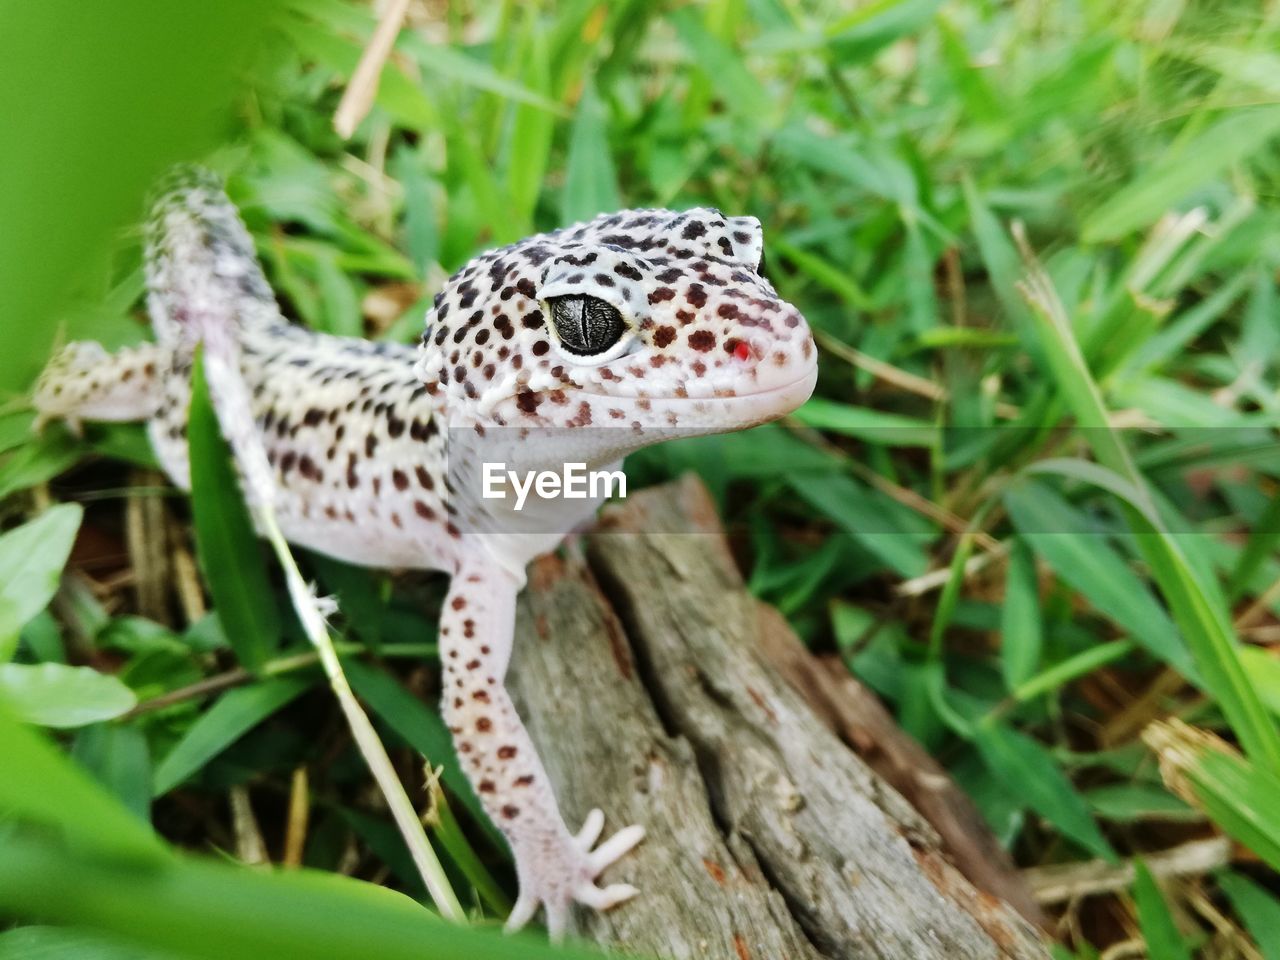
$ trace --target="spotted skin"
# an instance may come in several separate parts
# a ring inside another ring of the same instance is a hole
[[[595,469],[616,466],[628,452],[673,436],[738,430],[785,415],[809,397],[817,374],[814,344],[803,318],[761,275],[762,240],[759,222],[710,210],[626,210],[479,255],[451,278],[436,298],[419,348],[315,334],[283,319],[255,258],[251,239],[214,177],[184,169],[160,189],[147,232],[148,301],[157,343],[110,356],[85,344],[72,344],[49,366],[35,398],[43,416],[76,419],[146,418],[157,455],[176,484],[189,487],[185,416],[194,343],[189,320],[212,302],[234,301],[241,369],[276,480],[281,528],[290,541],[361,565],[446,570],[452,577],[439,629],[443,679],[443,712],[465,772],[514,852],[521,891],[507,928],[520,927],[542,906],[553,938],[564,934],[572,902],[606,910],[637,892],[627,884],[597,885],[600,873],[642,839],[642,827],[626,827],[597,847],[604,818],[595,810],[575,836],[564,823],[541,761],[505,689],[517,595],[525,582],[525,566],[593,514],[599,502],[532,499],[525,512],[555,519],[547,528],[521,527],[505,501],[484,500],[456,471],[496,436],[512,438],[501,449],[513,469],[574,461]],[[557,326],[552,307],[561,298],[592,297],[618,312],[622,336],[589,356]]]

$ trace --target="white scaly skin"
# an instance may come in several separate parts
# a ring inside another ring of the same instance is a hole
[[[159,192],[147,233],[148,303],[158,342],[109,356],[94,344],[71,344],[52,362],[37,386],[35,401],[42,420],[147,420],[156,454],[177,485],[189,487],[185,420],[193,344],[185,322],[211,296],[234,302],[244,377],[280,492],[276,507],[288,540],[360,565],[445,570],[452,578],[440,626],[444,716],[476,793],[513,848],[521,891],[507,928],[518,929],[543,905],[552,937],[563,935],[572,901],[604,910],[636,894],[630,885],[597,886],[599,874],[643,838],[642,827],[628,826],[597,847],[604,818],[595,810],[575,836],[564,823],[541,762],[502,684],[510,657],[516,596],[525,583],[524,566],[593,514],[599,501],[531,500],[520,516],[507,501],[485,500],[460,464],[499,452],[511,470],[582,461],[592,470],[616,464],[629,452],[670,437],[738,430],[785,415],[810,396],[816,377],[816,353],[805,321],[759,274],[763,239],[757,220],[707,210],[628,210],[482,254],[449,280],[429,314],[421,349],[315,334],[283,319],[254,255],[251,239],[217,181],[206,172],[183,170],[172,176]],[[564,305],[584,296],[595,312],[590,334],[564,315]]]

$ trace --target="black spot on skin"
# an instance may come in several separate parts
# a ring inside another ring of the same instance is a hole
[[[419,465],[415,467],[415,474],[420,486],[428,490],[433,490],[435,486],[434,480],[429,472],[423,466]]]
[[[541,356],[546,354],[549,349],[549,343],[544,340],[539,340],[532,347],[532,353],[536,356]]]
[[[435,520],[436,516],[435,511],[426,504],[419,500],[414,500],[414,506],[415,512],[422,518],[429,521]]]
[[[720,236],[716,242],[726,257],[731,257],[733,254],[733,249],[731,244],[726,237]]]
[[[518,806],[507,804],[502,807],[501,812],[504,818],[509,819],[514,819],[518,816],[520,811]]]
[[[541,397],[537,394],[526,389],[521,391],[516,395],[517,405],[521,411],[527,414],[535,414],[541,401]]]
[[[613,278],[603,273],[598,273],[593,276],[593,279],[602,286],[609,287],[615,286]]]
[[[684,239],[693,240],[705,235],[707,228],[701,221],[691,220],[682,230],[681,235]]]
[[[620,262],[614,265],[614,272],[618,275],[631,280],[639,282],[643,279],[643,275],[633,267],[624,262]]]
[[[707,352],[714,348],[716,341],[715,335],[709,331],[705,330],[698,330],[691,334],[688,341],[690,348],[700,352]]]
[[[526,277],[517,282],[516,288],[521,294],[530,299],[537,299],[537,289],[532,280]]]
[[[707,299],[707,293],[705,289],[701,284],[692,283],[686,293],[686,301],[692,306],[699,309],[706,305]]]
[[[657,328],[654,333],[654,344],[660,348],[666,348],[675,339],[676,333],[675,328],[665,325]]]
[[[649,304],[656,304],[660,302],[672,300],[675,295],[675,291],[669,287],[659,287],[649,293],[648,298]]]

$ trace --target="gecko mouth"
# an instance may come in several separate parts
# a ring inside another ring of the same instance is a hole
[[[682,418],[680,423],[700,432],[709,428],[716,430],[734,430],[769,422],[791,413],[808,399],[816,386],[818,370],[815,362],[800,376],[786,382],[747,392],[738,391],[731,395],[649,397],[645,398],[585,390],[575,391],[582,396],[604,401],[646,402],[646,420],[661,419],[669,412]],[[619,425],[629,423],[628,418],[618,421]],[[684,418],[691,412],[695,415],[689,421]]]

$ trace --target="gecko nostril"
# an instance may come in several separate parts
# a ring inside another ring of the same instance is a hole
[[[740,340],[734,348],[733,353],[736,358],[740,361],[747,361],[752,356],[752,352],[751,348],[745,340]]]

